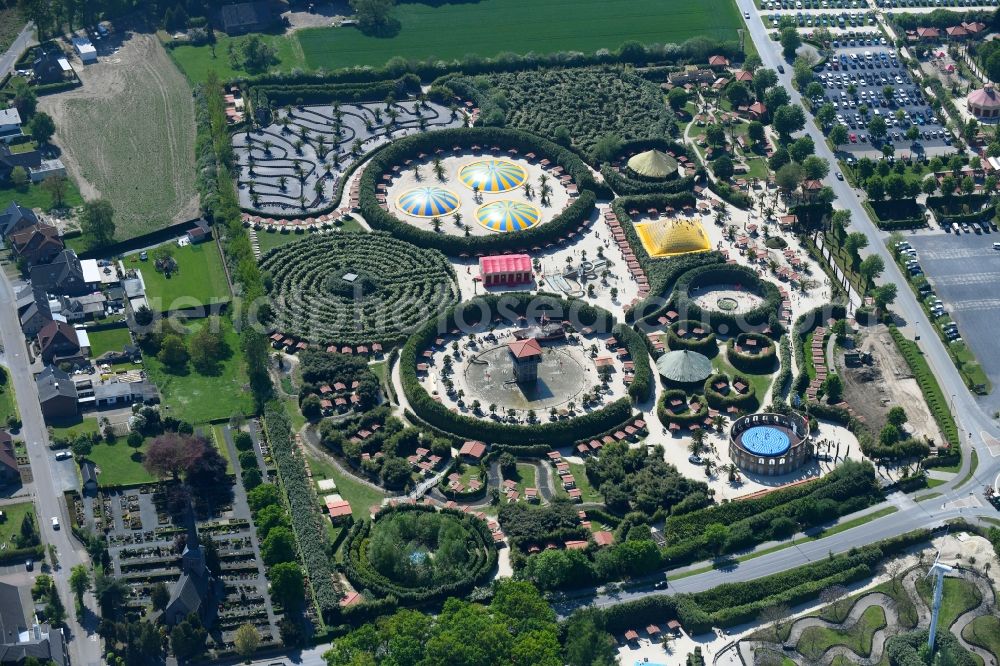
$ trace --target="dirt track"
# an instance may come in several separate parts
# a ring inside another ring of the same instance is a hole
[[[873,354],[874,361],[872,365],[859,368],[846,368],[842,353],[837,354],[836,364],[839,372],[845,381],[845,398],[856,412],[862,415],[876,433],[885,425],[887,412],[892,406],[903,406],[908,418],[907,428],[917,437],[926,437],[936,442],[942,442],[942,437],[927,407],[918,384],[895,346],[886,327],[879,325],[861,329],[863,338],[858,350]]]
[[[186,82],[170,60],[154,35],[126,33],[116,53],[108,43],[100,47],[98,63],[86,66],[73,62],[84,85],[72,91],[41,98],[40,107],[52,116],[57,126],[55,141],[62,150],[62,158],[85,198],[108,197],[116,211],[117,238],[131,237],[198,216],[198,197],[194,187],[194,108]]]

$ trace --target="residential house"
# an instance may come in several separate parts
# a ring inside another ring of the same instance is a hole
[[[100,384],[94,387],[94,403],[98,409],[118,406],[137,402],[150,404],[159,402],[160,396],[155,385],[147,381],[129,382],[118,381]]]
[[[81,345],[75,329],[66,322],[50,321],[38,332],[37,339],[40,356],[46,364],[58,363],[62,361],[78,359],[81,353]]]
[[[22,121],[18,110],[13,107],[0,109],[0,141],[9,142],[14,139],[23,135],[22,128]]]
[[[12,437],[6,430],[0,429],[0,485],[4,485],[16,483],[20,483],[21,478],[15,453]]]
[[[37,217],[31,209],[20,206],[16,201],[12,201],[4,211],[0,212],[0,236],[7,238],[12,234],[33,225],[37,225],[39,221]]]
[[[61,630],[45,624],[39,625],[34,622],[32,613],[26,613],[22,600],[30,599],[30,595],[22,595],[17,587],[8,583],[0,583],[0,664],[21,664],[30,657],[40,662],[53,664],[57,666],[67,666],[69,660]]]
[[[702,69],[692,66],[682,71],[670,73],[668,76],[668,82],[674,86],[709,84],[715,80],[716,76],[712,71]]]
[[[17,307],[21,328],[26,338],[35,338],[43,327],[53,319],[49,306],[49,300],[43,290],[38,290],[29,285],[17,294]]]
[[[730,61],[725,56],[721,55],[714,55],[709,58],[708,63],[710,67],[715,68],[724,68],[729,67]]]
[[[258,32],[266,30],[276,21],[269,3],[265,1],[257,1],[255,2],[245,2],[223,6],[220,11],[220,20],[223,31],[228,35],[240,34],[250,32]]]
[[[186,233],[186,237],[191,244],[197,244],[202,242],[211,238],[211,230],[207,223],[203,218],[196,221],[196,226],[191,229]]]
[[[37,150],[33,149],[21,150],[18,152],[14,152],[7,143],[0,142],[0,182],[9,182],[12,178],[14,168],[21,167],[30,178],[32,168],[38,167],[41,163],[41,155]]]
[[[40,263],[47,263],[54,259],[65,247],[56,227],[42,223],[38,223],[11,234],[9,238],[12,250],[19,260],[22,260],[27,268]]]
[[[61,82],[68,76],[72,74],[72,69],[62,50],[52,43],[38,47],[36,56],[32,62],[33,79],[36,84],[48,84]]]
[[[66,249],[47,264],[32,266],[29,275],[32,285],[36,288],[43,289],[50,294],[73,296],[77,296],[92,292],[99,287],[99,282],[88,282],[85,278],[83,268],[79,259],[73,249]]]
[[[60,315],[68,322],[78,322],[93,318],[101,317],[105,315],[107,299],[100,291],[76,297],[58,296],[52,298],[49,302],[50,311],[55,315]]]
[[[78,414],[78,394],[76,386],[68,374],[53,366],[49,366],[36,376],[36,386],[43,416],[47,421],[64,419],[74,417]]]

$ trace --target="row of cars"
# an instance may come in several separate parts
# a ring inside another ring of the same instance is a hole
[[[940,328],[945,339],[951,342],[957,342],[962,340],[957,324],[949,318],[943,302],[934,294],[933,289],[928,282],[923,281],[918,288],[918,292],[923,303],[934,320]],[[917,252],[907,241],[899,241],[894,246],[900,263],[908,272],[911,280],[924,275],[919,263]]]
[[[876,0],[877,6],[885,8],[928,7],[985,7],[990,6],[994,7],[998,6],[998,0]]]
[[[870,12],[842,13],[837,15],[829,14],[806,14],[799,12],[792,17],[799,27],[824,27],[845,29],[849,27],[853,28],[876,25],[875,13]],[[781,23],[782,15],[776,12],[766,16],[775,28]]]
[[[761,0],[759,3],[761,10],[780,10],[825,9],[868,9],[867,3],[862,0]]]

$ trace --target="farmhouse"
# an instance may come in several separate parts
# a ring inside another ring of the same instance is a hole
[[[12,108],[0,109],[0,141],[9,142],[13,139],[22,135],[22,131],[21,127],[22,121],[17,108]]]
[[[79,56],[81,61],[85,64],[97,63],[97,53],[96,49],[88,38],[84,37],[73,37],[72,42],[74,49]]]

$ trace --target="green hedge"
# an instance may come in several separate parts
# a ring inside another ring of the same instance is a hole
[[[420,79],[413,75],[407,75],[394,80],[379,80],[362,83],[354,83],[336,84],[332,83],[255,85],[250,91],[263,95],[272,103],[279,106],[289,104],[326,104],[334,101],[355,103],[366,102],[382,102],[388,95],[400,100],[412,93],[418,93],[420,89]]]
[[[613,336],[625,345],[628,350],[634,365],[634,379],[627,389],[628,394],[634,402],[643,402],[652,396],[654,386],[652,369],[650,364],[644,337],[632,328],[623,323],[617,323],[612,331]]]
[[[730,378],[724,373],[718,373],[712,375],[705,380],[704,387],[704,394],[709,406],[718,410],[725,410],[732,405],[745,412],[752,412],[759,406],[759,400],[754,387],[748,378],[737,374]],[[730,386],[730,392],[725,395],[714,388],[713,384],[721,380],[726,380]],[[749,388],[746,393],[737,393],[733,385],[738,380]]]
[[[698,176],[704,177],[704,170],[699,167],[694,174],[681,178],[676,173],[663,180],[651,180],[632,175],[624,168],[620,173],[605,163],[600,171],[604,180],[618,196],[665,194],[673,194],[692,191]],[[644,139],[624,142],[618,152],[619,158],[624,159],[638,153],[653,149],[685,156],[693,159],[685,146],[662,138]]]
[[[920,387],[928,407],[952,450],[959,450],[960,442],[957,425],[951,412],[945,395],[922,353],[916,343],[905,338],[895,325],[890,325],[889,329],[893,339],[914,375]]]
[[[789,388],[792,375],[791,354],[791,349],[789,341],[789,336],[786,334],[781,337],[779,344],[780,369],[774,380],[772,395],[772,402],[782,402],[786,399]]]
[[[763,374],[773,371],[777,354],[776,347],[773,340],[767,336],[758,333],[749,332],[740,334],[735,338],[730,338],[727,344],[727,359],[736,369],[753,374]],[[756,354],[741,352],[736,350],[736,346],[744,346],[747,340],[755,340],[762,351]]]
[[[753,269],[745,266],[725,264],[702,266],[690,270],[679,277],[675,284],[675,304],[678,311],[689,318],[710,322],[712,327],[721,334],[731,334],[742,329],[744,325],[755,326],[770,326],[775,333],[779,327],[777,316],[782,300],[778,287],[768,281],[762,280]],[[691,288],[705,285],[739,283],[745,288],[752,288],[764,301],[761,305],[737,316],[717,310],[703,311],[689,295]]]
[[[340,609],[339,602],[340,597],[334,584],[329,554],[324,546],[327,542],[327,535],[324,523],[325,519],[317,512],[317,503],[312,490],[311,481],[306,474],[305,463],[295,450],[291,428],[284,406],[280,403],[272,402],[266,406],[264,420],[264,429],[290,509],[289,514],[312,590],[314,600],[326,621],[336,616]]]
[[[673,323],[666,330],[667,346],[672,350],[688,350],[697,352],[709,357],[715,356],[718,351],[718,343],[716,335],[709,325],[690,319],[684,319]],[[676,331],[683,329],[690,331],[698,327],[709,330],[706,336],[696,339],[681,338]]]
[[[471,559],[467,576],[444,585],[426,588],[411,588],[397,583],[374,569],[368,559],[367,544],[371,531],[379,521],[394,513],[411,511],[436,512],[432,506],[403,504],[392,507],[383,508],[378,514],[375,521],[360,521],[352,527],[344,547],[345,558],[343,568],[344,573],[356,589],[369,591],[381,596],[395,599],[404,604],[421,604],[454,596],[462,596],[475,586],[489,578],[497,564],[497,552],[492,535],[485,521],[457,510],[445,509],[440,510],[462,524],[471,536],[472,542],[468,544]]]
[[[417,354],[429,346],[442,330],[461,328],[456,322],[456,315],[467,324],[478,322],[484,317],[491,321],[498,314],[505,316],[524,314],[530,306],[536,313],[542,305],[552,308],[554,317],[567,316],[576,324],[599,330],[611,330],[612,316],[607,312],[577,299],[563,299],[557,295],[516,292],[499,295],[484,295],[449,309],[440,317],[428,322],[410,337],[400,353],[400,372],[404,393],[416,415],[432,426],[457,437],[511,445],[540,444],[567,445],[598,432],[609,430],[624,423],[632,414],[629,399],[622,398],[600,409],[568,420],[530,425],[513,425],[465,415],[452,411],[432,398],[421,385],[416,375]],[[623,340],[636,362],[637,374],[645,349],[635,335]]]
[[[373,228],[388,231],[398,238],[423,247],[435,248],[451,255],[482,252],[491,254],[505,250],[522,250],[552,242],[579,228],[594,212],[595,192],[601,189],[583,161],[568,149],[524,131],[495,128],[453,128],[412,135],[395,141],[373,156],[361,177],[359,201],[362,214]],[[579,187],[580,194],[568,207],[546,223],[527,230],[498,235],[480,236],[461,236],[424,230],[397,218],[379,204],[376,197],[377,181],[394,166],[421,153],[431,153],[437,148],[451,149],[455,145],[466,147],[472,146],[514,148],[522,152],[535,152],[539,158],[547,158],[565,169]]]
[[[706,399],[699,396],[700,409],[696,412],[691,412],[688,406],[690,401],[685,391],[678,389],[666,389],[657,404],[657,414],[664,425],[675,423],[683,427],[697,422],[700,426],[708,414],[708,404]],[[684,401],[686,411],[676,414],[667,408],[669,402],[675,399],[680,399]]]

